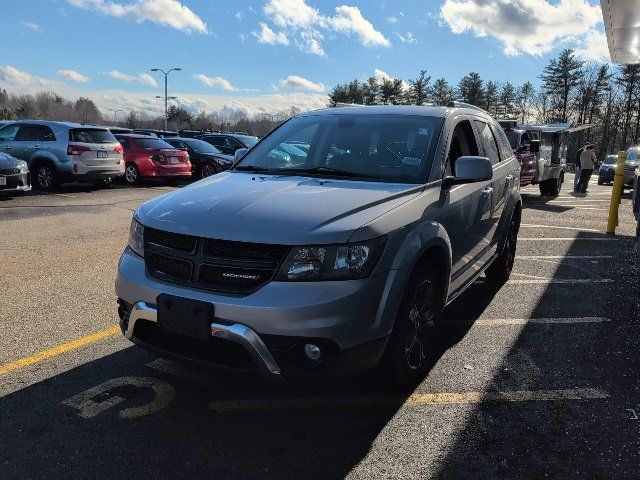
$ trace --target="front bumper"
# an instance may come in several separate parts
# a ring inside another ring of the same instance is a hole
[[[382,355],[402,297],[401,286],[408,271],[396,270],[364,279],[339,282],[270,282],[255,293],[242,297],[226,295],[165,283],[146,274],[144,260],[127,249],[120,260],[115,289],[120,302],[120,322],[123,332],[131,341],[162,355],[197,361],[211,366],[238,370],[237,364],[215,356],[213,350],[226,349],[228,341],[241,346],[244,352],[228,351],[229,358],[247,354],[253,367],[265,376],[271,378],[306,376],[334,376],[371,368],[378,363]],[[157,329],[156,304],[158,295],[163,293],[208,302],[214,305],[215,320],[212,324],[212,338],[205,345],[173,334],[170,338]],[[321,362],[313,362],[304,356],[304,346],[308,343],[320,346],[323,353]],[[252,370],[239,357],[240,370]]]
[[[6,180],[6,185],[0,185],[0,192],[25,192],[31,190],[30,173],[24,173],[22,174],[6,175],[2,175]]]

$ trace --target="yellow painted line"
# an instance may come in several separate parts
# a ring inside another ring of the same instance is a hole
[[[407,397],[399,395],[393,396],[377,396],[343,397],[276,399],[214,401],[209,404],[210,409],[218,412],[277,411],[283,411],[295,409],[328,409],[386,407],[441,405],[471,404],[505,402],[550,401],[586,400],[605,399],[609,397],[607,393],[599,389],[585,388],[557,390],[517,391],[500,391],[449,393],[421,393],[413,394]]]
[[[0,376],[5,375],[9,373],[29,366],[82,347],[120,333],[120,328],[116,326],[82,337],[35,354],[12,362],[0,365]]]

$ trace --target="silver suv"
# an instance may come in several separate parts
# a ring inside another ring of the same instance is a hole
[[[328,373],[347,373],[380,365],[398,383],[411,384],[423,377],[434,354],[434,327],[442,310],[483,273],[499,285],[508,279],[513,265],[522,206],[519,190],[519,164],[501,127],[485,111],[456,103],[453,107],[376,106],[327,109],[294,117],[260,141],[230,170],[144,203],[134,214],[128,245],[120,260],[116,284],[121,329],[128,340],[161,354],[232,369],[256,370],[273,379]]]
[[[73,123],[31,120],[23,120],[10,123],[0,129],[0,152],[8,153],[27,162],[31,172],[33,187],[43,190],[50,190],[62,182],[92,181],[98,184],[109,183],[111,179],[124,175],[123,148],[107,128]]]

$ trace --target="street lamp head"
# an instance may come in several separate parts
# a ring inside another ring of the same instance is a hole
[[[180,71],[183,70],[179,67],[174,67],[174,70],[176,71]]]
[[[154,98],[160,99],[164,99],[164,97],[162,96],[156,95],[156,97]]]
[[[151,69],[152,72],[156,72],[161,70],[157,68],[156,68]]]

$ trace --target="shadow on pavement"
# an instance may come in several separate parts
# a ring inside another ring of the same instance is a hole
[[[633,260],[630,238],[622,237],[620,244],[609,246],[608,251],[614,258],[604,263],[604,270],[596,274],[580,275],[571,264],[559,263],[552,278],[611,278],[616,282],[601,284],[549,284],[542,293],[530,318],[570,317],[606,317],[612,321],[601,323],[571,323],[550,325],[528,324],[523,327],[491,381],[491,390],[535,390],[593,388],[606,392],[610,398],[595,400],[502,403],[480,402],[470,413],[437,471],[428,473],[427,478],[450,479],[473,478],[576,478],[636,478],[640,467],[639,435],[640,423],[631,421],[627,409],[640,403],[639,381],[640,361],[640,326],[638,322],[638,269],[630,267]],[[584,255],[584,242],[575,241],[566,255]]]

